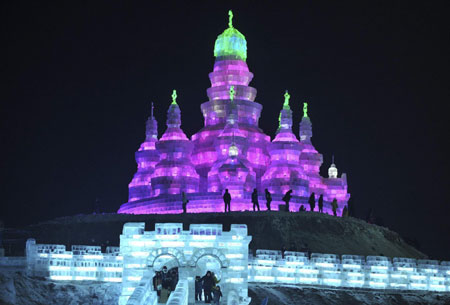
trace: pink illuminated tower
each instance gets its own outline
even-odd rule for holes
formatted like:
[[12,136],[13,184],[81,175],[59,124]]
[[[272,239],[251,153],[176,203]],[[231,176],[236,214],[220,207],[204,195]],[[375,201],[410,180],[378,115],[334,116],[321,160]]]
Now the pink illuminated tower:
[[[298,140],[292,131],[292,112],[289,105],[289,100],[290,96],[286,90],[285,97],[285,101],[279,117],[279,126],[275,138],[269,146],[268,146],[271,158],[270,165],[262,178],[263,189],[267,188],[274,196],[274,203],[280,202],[279,198],[289,190],[293,190],[292,196],[305,197],[309,196],[309,185],[308,178],[303,169],[300,163],[301,146]],[[290,204],[291,210],[298,211],[299,204]]]
[[262,109],[262,105],[256,102],[256,89],[249,86],[253,76],[246,63],[247,53],[247,44],[245,38],[238,30],[234,28],[230,20],[229,27],[217,38],[214,50],[215,62],[213,71],[209,75],[212,86],[206,90],[209,100],[200,106],[204,117],[205,127],[191,137],[194,144],[194,150],[192,156],[192,160],[201,179],[202,191],[206,191],[206,187],[209,172],[216,161],[222,157],[226,157],[231,141],[231,135],[222,135],[229,138],[227,143],[221,142],[222,147],[218,150],[216,146],[216,140],[222,133],[227,122],[227,118],[231,110],[230,87],[234,86],[235,94],[234,98],[235,108],[234,113],[236,114],[235,123],[239,131],[239,135],[236,134],[236,145],[248,161],[250,169],[256,174],[256,185],[260,186],[260,180],[269,163],[269,156],[266,148],[271,138],[264,134],[258,126],[258,122]]
[[312,134],[312,124],[307,112],[307,108],[308,104],[304,102],[303,112],[303,116],[301,120],[299,128],[299,132],[301,148],[300,163],[302,166],[305,173],[308,177],[309,183],[309,189],[310,193],[314,192],[318,199],[319,194],[323,194],[325,190],[325,187],[323,183],[323,179],[320,175],[319,171],[321,166],[323,162],[323,157],[314,147],[311,141]]
[[340,212],[344,206],[348,202],[350,195],[347,190],[347,178],[344,172],[339,179],[338,175],[338,171],[334,162],[334,157],[333,155],[332,163],[328,171],[328,178],[324,178],[323,182],[326,188],[324,195],[324,200],[331,202],[335,198],[337,199]]
[[200,106],[204,119],[204,127],[192,136],[190,141],[181,129],[181,115],[174,90],[172,103],[169,108],[167,116],[167,129],[159,141],[157,139],[157,124],[152,115],[147,124],[147,139],[136,154],[138,170],[129,186],[129,201],[120,207],[119,213],[145,214],[162,213],[182,213],[181,193],[186,192],[188,201],[187,213],[214,212],[222,212],[224,207],[222,196],[225,189],[229,190],[232,198],[231,209],[235,211],[252,210],[251,193],[255,187],[263,201],[265,187],[272,193],[274,211],[282,203],[281,198],[287,190],[292,189],[293,195],[290,205],[292,211],[296,211],[301,204],[306,204],[311,191],[316,193],[316,199],[323,193],[325,212],[331,213],[331,202],[335,197],[338,202],[339,212],[348,201],[347,182],[345,173],[339,178],[334,164],[330,167],[329,178],[321,177],[319,171],[323,161],[322,156],[312,145],[312,124],[307,113],[307,106],[305,102],[303,117],[300,124],[300,141],[292,131],[292,112],[289,105],[289,93],[285,93],[285,102],[280,113],[279,126],[273,141],[257,126],[263,106],[255,101],[257,90],[249,85],[254,77],[247,65],[247,43],[245,38],[233,25],[230,13],[229,27],[218,36],[214,46],[215,61],[213,71],[208,75],[212,85],[207,90],[208,100]]
[[159,160],[159,154],[156,150],[155,144],[158,140],[157,137],[158,135],[157,122],[153,115],[153,104],[152,102],[151,115],[146,122],[146,136],[145,140],[141,145],[135,155],[135,157],[138,169],[129,185],[129,202],[139,200],[144,198],[148,198],[151,193],[151,177],[154,171],[154,167]]
[[164,194],[180,194],[181,192],[190,193],[198,192],[199,181],[199,177],[194,168],[191,162],[190,157],[192,151],[193,145],[181,129],[181,114],[180,109],[176,101],[176,91],[174,90],[172,95],[173,101],[169,108],[167,115],[167,129],[161,138],[156,144],[156,148],[162,159],[156,165],[151,180],[153,196],[158,196]]

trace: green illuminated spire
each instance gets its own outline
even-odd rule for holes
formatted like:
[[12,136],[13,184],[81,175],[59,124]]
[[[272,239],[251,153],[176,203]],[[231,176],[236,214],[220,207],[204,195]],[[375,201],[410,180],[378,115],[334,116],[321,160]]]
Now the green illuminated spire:
[[308,103],[304,102],[303,105],[303,117],[308,117],[307,110],[308,112]]
[[236,94],[234,88],[234,86],[231,86],[229,92],[229,96],[231,101],[233,101]]
[[217,57],[229,56],[233,56],[245,61],[247,57],[247,45],[246,40],[244,35],[239,32],[236,28],[234,28],[232,23],[233,15],[231,10],[228,12],[229,18],[228,28],[221,34],[220,34],[216,40],[214,50],[214,56]]
[[176,90],[174,88],[172,95],[172,104],[177,104],[176,100],[177,96]]
[[283,106],[283,109],[290,109],[289,103],[290,97],[289,92],[288,94],[288,90],[286,90],[284,96],[285,98]]
[[231,10],[230,9],[228,13],[229,17],[229,28],[233,28],[232,22],[233,14]]

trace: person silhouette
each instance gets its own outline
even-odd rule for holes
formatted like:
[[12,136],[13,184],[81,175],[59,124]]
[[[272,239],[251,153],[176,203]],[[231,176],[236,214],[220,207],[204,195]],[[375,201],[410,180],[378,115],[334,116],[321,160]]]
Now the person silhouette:
[[285,203],[286,207],[286,211],[289,212],[289,206],[290,200],[292,197],[291,193],[294,191],[290,190],[286,192],[282,199]]
[[318,200],[318,204],[319,212],[322,213],[323,213],[323,194],[321,194]]
[[265,190],[265,194],[266,202],[267,210],[270,211],[271,209],[271,204],[272,198],[271,194],[267,188]]
[[225,212],[227,212],[227,208],[228,208],[228,212],[232,211],[231,210],[230,206],[231,202],[231,196],[228,190],[229,189],[226,189],[224,195],[223,194],[223,198],[225,205]]
[[308,202],[310,206],[310,211],[314,211],[315,207],[315,194],[316,193],[312,192],[308,200]]
[[253,208],[254,212],[256,210],[255,207],[260,211],[260,210],[258,199],[258,195],[256,187],[253,191],[251,198],[252,197]]

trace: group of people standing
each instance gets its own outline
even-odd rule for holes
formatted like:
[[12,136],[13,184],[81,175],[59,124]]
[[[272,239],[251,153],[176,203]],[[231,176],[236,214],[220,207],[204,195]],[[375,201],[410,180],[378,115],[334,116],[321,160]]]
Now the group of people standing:
[[171,291],[174,291],[178,282],[178,268],[173,268],[169,271],[167,267],[168,266],[164,266],[161,271],[157,271],[153,279],[153,287],[157,294],[159,298],[159,303],[165,303],[169,296]]
[[[225,212],[231,212],[231,201],[232,199],[228,189],[225,189],[225,192],[223,196],[223,200],[225,205]],[[253,207],[253,211],[260,211],[258,196],[258,192],[256,188],[252,191],[251,200]],[[290,206],[289,206],[292,195],[293,190],[288,190],[284,195],[281,200],[285,202],[285,211],[290,211]],[[272,195],[266,187],[265,191],[266,207],[269,212],[271,209]],[[314,211],[316,206],[315,192],[312,192],[308,200],[308,203],[310,207],[310,211]],[[185,192],[182,192],[182,203],[183,213],[187,213],[187,204],[189,201],[186,196]],[[333,215],[337,217],[337,210],[338,206],[336,197],[334,198],[331,204]],[[323,194],[321,194],[317,202],[318,206],[318,212],[323,213]],[[343,210],[342,215],[344,217],[348,216],[348,209],[346,205]],[[302,204],[299,209],[300,212],[307,210]]]
[[[258,198],[258,192],[256,188],[252,191],[251,200],[253,207],[253,211],[260,211],[260,208]],[[228,190],[226,188],[223,198],[225,205],[225,212],[231,211],[230,207],[231,203],[231,196]],[[292,197],[292,190],[288,190],[284,195],[281,200],[285,202],[285,210],[290,212],[290,208],[289,204]],[[266,187],[265,191],[266,205],[268,211],[272,211],[271,210],[272,195]],[[314,211],[316,202],[315,198],[315,194],[316,193],[312,192],[308,200],[310,207],[310,211]],[[337,209],[338,207],[336,198],[334,198],[331,204],[334,216],[337,216]],[[321,194],[318,200],[318,209],[320,213],[323,213],[323,195]],[[347,206],[345,206],[343,210],[343,216],[348,216]],[[304,205],[301,205],[299,211],[306,211]]]
[[195,281],[195,301],[202,301],[202,292],[203,290],[204,299],[205,303],[212,303],[216,305],[219,305],[220,298],[222,297],[222,293],[220,288],[217,284],[220,282],[215,275],[214,272],[207,271],[204,277],[196,276]]

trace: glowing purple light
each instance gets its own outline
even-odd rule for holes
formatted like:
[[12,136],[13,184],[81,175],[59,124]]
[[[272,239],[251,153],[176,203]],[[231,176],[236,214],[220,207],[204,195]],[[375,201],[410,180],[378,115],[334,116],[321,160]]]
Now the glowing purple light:
[[[176,100],[176,92],[167,114],[167,129],[158,141],[157,123],[152,114],[147,122],[146,139],[136,153],[137,171],[129,186],[129,201],[121,206],[119,213],[146,214],[152,213],[165,214],[183,212],[181,200],[181,192],[188,194],[187,213],[222,212],[224,208],[222,194],[227,188],[232,196],[231,211],[252,210],[251,193],[256,187],[260,196],[261,210],[265,209],[264,191],[266,187],[273,195],[272,210],[277,210],[279,205],[285,205],[281,199],[286,191],[293,189],[290,211],[297,211],[303,205],[308,208],[307,200],[312,191],[316,193],[316,200],[322,193],[324,200],[324,212],[332,214],[331,203],[336,197],[338,204],[338,214],[351,196],[347,193],[347,182],[345,173],[340,178],[333,174],[337,169],[331,169],[332,175],[327,178],[320,176],[319,172],[324,157],[312,146],[312,123],[307,114],[307,106],[304,104],[304,115],[300,123],[299,139],[292,131],[292,112],[289,106],[289,93],[285,92],[285,101],[280,112],[279,127],[273,141],[257,126],[263,106],[255,101],[257,90],[249,85],[253,78],[245,60],[225,56],[216,58],[213,70],[209,75],[211,87],[207,89],[208,101],[200,105],[204,120],[204,127],[192,136],[190,141],[181,128],[181,112]],[[229,155],[231,145],[236,147],[238,154]],[[233,99],[230,98],[230,89],[233,85]]]

